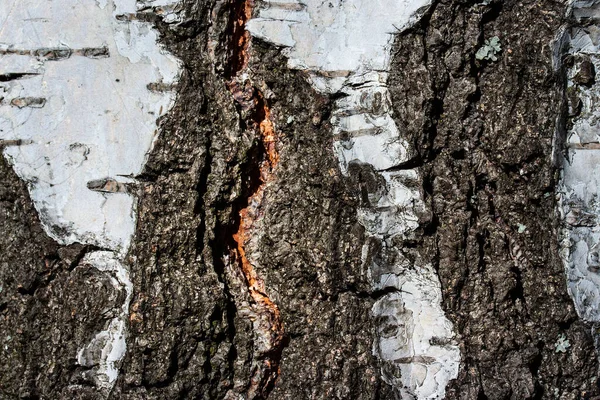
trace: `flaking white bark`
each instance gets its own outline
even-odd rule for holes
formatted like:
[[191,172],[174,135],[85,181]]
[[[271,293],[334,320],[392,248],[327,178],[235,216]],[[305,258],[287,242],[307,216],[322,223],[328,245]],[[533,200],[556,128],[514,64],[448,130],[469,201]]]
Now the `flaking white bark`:
[[[0,6],[0,19],[3,23],[0,33],[0,74],[30,74],[0,84],[3,99],[0,108],[0,140],[21,140],[23,145],[6,147],[4,153],[20,177],[28,182],[32,199],[48,234],[62,244],[81,242],[126,252],[136,223],[132,196],[125,194],[112,195],[89,190],[88,182],[105,178],[127,183],[140,172],[157,133],[157,118],[168,110],[174,100],[172,92],[151,91],[147,85],[158,82],[172,85],[178,73],[178,62],[157,46],[157,35],[149,23],[133,20],[119,20],[119,16],[135,14],[140,6],[133,0],[106,1],[98,6],[94,0],[65,0],[49,2],[24,0]],[[32,107],[17,99],[42,98],[44,101]],[[106,49],[100,53],[92,49]]]
[[567,133],[567,140],[560,187],[560,212],[564,222],[562,233],[562,252],[566,270],[568,290],[573,299],[577,312],[582,319],[592,322],[600,322],[600,223],[600,202],[600,114],[597,109],[600,99],[600,86],[595,80],[594,73],[600,66],[600,42],[598,35],[600,16],[600,1],[573,1],[571,13],[578,20],[586,22],[567,30],[568,54],[573,57],[573,65],[568,69],[567,95],[569,99],[572,126]]
[[429,0],[332,0],[280,1],[264,1],[258,17],[247,22],[247,28],[253,36],[284,47],[283,52],[288,58],[288,67],[308,71],[313,87],[320,92],[346,95],[336,101],[332,122],[336,139],[334,146],[342,172],[346,174],[351,163],[369,164],[384,178],[385,184],[368,200],[372,206],[359,209],[359,219],[368,234],[381,240],[385,252],[394,253],[396,262],[391,265],[374,261],[367,244],[362,252],[372,280],[374,290],[394,288],[393,292],[384,296],[374,304],[373,313],[381,323],[372,351],[384,362],[383,378],[396,389],[398,397],[404,399],[442,399],[449,380],[457,377],[461,354],[455,342],[452,323],[446,318],[441,306],[441,289],[438,276],[430,265],[414,265],[393,244],[393,238],[409,237],[418,226],[418,215],[424,208],[420,193],[413,184],[419,180],[418,171],[396,168],[409,158],[409,146],[393,120],[387,83],[393,33],[409,27],[430,4]]
[[79,351],[77,358],[79,364],[91,368],[93,373],[92,377],[98,387],[106,389],[112,388],[117,379],[121,360],[123,359],[126,349],[126,334],[129,311],[129,307],[133,293],[133,285],[130,279],[128,270],[117,257],[114,252],[106,251],[98,251],[86,255],[82,261],[81,265],[92,267],[109,274],[113,287],[125,291],[126,297],[122,305],[119,315],[112,319],[106,329],[96,334],[90,343]]

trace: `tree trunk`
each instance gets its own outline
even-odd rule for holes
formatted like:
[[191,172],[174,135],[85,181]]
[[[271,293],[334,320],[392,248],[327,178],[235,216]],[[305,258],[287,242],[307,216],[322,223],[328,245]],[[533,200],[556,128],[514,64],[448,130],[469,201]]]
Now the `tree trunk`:
[[585,170],[595,167],[595,114],[596,10],[594,2],[507,1],[347,0],[164,0],[55,0],[43,8],[34,0],[11,4],[0,2],[0,88],[0,143],[6,156],[0,159],[0,366],[0,397],[32,399],[575,399],[599,397],[596,323],[600,321],[597,278],[595,178]]

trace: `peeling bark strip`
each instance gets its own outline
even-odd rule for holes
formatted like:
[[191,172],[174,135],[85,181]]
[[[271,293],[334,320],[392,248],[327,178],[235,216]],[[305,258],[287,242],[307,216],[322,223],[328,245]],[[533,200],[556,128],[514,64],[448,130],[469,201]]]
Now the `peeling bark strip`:
[[94,191],[106,193],[128,193],[127,184],[118,181],[110,178],[103,179],[95,180],[87,182],[87,188]]
[[338,1],[324,2],[316,0],[301,3],[266,1],[258,16],[247,24],[250,32],[261,39],[283,46],[290,68],[310,71],[310,82],[320,92],[338,96],[332,118],[334,145],[343,175],[372,176],[366,184],[367,197],[357,216],[371,239],[363,248],[363,262],[372,277],[372,291],[384,294],[374,305],[372,310],[379,323],[372,351],[381,359],[383,379],[394,388],[401,398],[444,398],[447,383],[457,376],[460,354],[454,338],[453,327],[441,308],[441,286],[433,266],[410,260],[395,243],[413,236],[424,208],[420,193],[413,188],[420,178],[417,170],[405,168],[414,153],[393,120],[387,83],[392,37],[390,31],[409,28],[429,6],[429,1]]
[[133,285],[129,277],[129,272],[115,253],[111,251],[98,251],[87,254],[81,261],[81,265],[96,269],[109,274],[112,285],[116,290],[125,292],[125,297],[118,315],[113,318],[106,329],[96,334],[90,343],[79,351],[77,358],[79,365],[90,368],[92,374],[91,379],[96,381],[97,385],[100,389],[107,389],[112,388],[118,376],[121,362],[125,354],[126,348],[127,322],[129,315],[129,307],[133,291]]
[[567,277],[567,285],[579,315],[584,320],[595,323],[600,323],[600,205],[598,201],[600,194],[600,184],[598,172],[600,167],[600,126],[598,122],[600,98],[600,87],[597,82],[596,74],[600,67],[600,45],[595,33],[600,25],[600,1],[574,1],[571,6],[571,14],[575,21],[559,40],[560,44],[557,56],[566,64],[568,113],[566,117],[567,133],[559,132],[559,137],[567,140],[561,144],[561,154],[562,174],[559,211],[565,223],[562,230],[562,249]]
[[250,113],[260,136],[260,146],[266,159],[260,161],[258,186],[251,188],[252,193],[247,202],[247,206],[239,212],[240,219],[238,231],[232,236],[237,245],[233,259],[237,261],[245,278],[251,298],[254,300],[253,310],[255,315],[251,316],[257,337],[254,350],[253,360],[254,368],[246,395],[248,399],[266,398],[274,386],[279,374],[279,368],[284,342],[284,328],[279,309],[269,297],[264,282],[258,275],[246,252],[246,243],[251,239],[253,226],[259,218],[266,188],[274,178],[273,173],[279,160],[277,146],[278,136],[270,116],[270,110],[262,93],[254,85],[245,72],[249,56],[250,37],[246,29],[246,24],[252,14],[254,2],[250,0],[234,2],[232,17],[230,69],[226,73],[231,75],[232,80],[227,85],[233,97],[243,110]]

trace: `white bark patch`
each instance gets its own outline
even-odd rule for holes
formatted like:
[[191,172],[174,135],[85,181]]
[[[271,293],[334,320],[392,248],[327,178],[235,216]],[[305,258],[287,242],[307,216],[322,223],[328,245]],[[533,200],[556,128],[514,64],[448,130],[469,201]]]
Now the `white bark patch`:
[[168,111],[174,101],[173,87],[179,73],[179,61],[158,46],[158,34],[141,14],[155,13],[168,22],[178,22],[174,0],[17,0],[0,2],[0,145],[4,146],[4,154],[20,178],[27,182],[32,200],[47,234],[61,244],[84,243],[112,250],[89,254],[82,262],[111,275],[115,286],[127,291],[121,314],[78,353],[80,365],[94,367],[96,383],[100,389],[110,390],[117,377],[119,365],[124,354],[128,309],[133,289],[124,260],[135,228],[134,198],[125,188],[141,172],[158,132],[157,119]]
[[[66,0],[47,2],[35,0],[19,0],[15,7],[0,5],[0,19],[5,21],[0,32],[0,74],[30,73],[22,78],[0,83],[0,140],[26,140],[30,144],[5,148],[4,153],[20,177],[28,182],[32,199],[48,234],[62,244],[81,242],[126,252],[135,226],[133,198],[127,194],[106,195],[87,189],[87,182],[109,177],[122,182],[140,172],[157,133],[157,118],[168,110],[174,101],[173,93],[148,90],[148,85],[155,82],[173,83],[178,73],[178,63],[173,57],[163,52],[156,43],[157,34],[146,21],[117,21],[116,15],[137,12],[136,1],[109,1],[105,7],[98,7],[95,0]],[[35,106],[14,106],[23,103],[24,98],[45,99]],[[107,49],[103,55],[95,56],[86,49]],[[51,53],[63,52],[59,57]]]
[[419,178],[417,169],[402,169],[402,164],[409,160],[409,145],[393,120],[390,97],[386,84],[393,34],[411,26],[430,4],[430,0],[276,0],[265,0],[257,18],[247,22],[247,28],[254,36],[283,47],[290,68],[308,70],[313,88],[324,93],[341,93],[346,96],[336,101],[332,119],[336,140],[334,147],[343,173],[347,173],[351,163],[369,164],[383,179],[384,184],[368,198],[371,206],[359,209],[359,219],[368,234],[381,240],[386,255],[395,257],[372,257],[368,247],[363,248],[363,260],[368,266],[374,290],[393,289],[374,304],[373,313],[380,323],[372,351],[383,361],[382,377],[396,389],[398,399],[440,399],[444,397],[447,383],[458,376],[460,353],[455,341],[452,323],[445,317],[441,304],[442,297],[439,279],[431,265],[412,265],[392,243],[394,238],[409,236],[418,226],[418,215],[424,208],[419,190],[414,187]]
[[[591,70],[600,71],[600,41],[598,36],[600,13],[600,1],[577,1],[572,4],[572,14],[577,18],[586,20],[585,27],[575,27],[566,33],[570,42],[568,52],[573,58],[573,64],[568,71],[567,95],[569,99],[572,126],[567,133],[566,158],[563,163],[562,180],[560,188],[560,210],[564,223],[562,231],[562,252],[566,270],[568,290],[573,299],[577,312],[582,319],[593,322],[600,322],[600,220],[600,127],[600,113],[597,108],[600,103],[600,85],[593,79],[588,79]],[[587,24],[590,20],[595,23]]]
[[86,255],[82,261],[82,265],[86,265],[110,274],[112,284],[116,290],[125,291],[125,299],[119,315],[111,320],[106,329],[98,333],[89,344],[79,351],[77,358],[80,365],[92,368],[94,381],[98,387],[106,389],[112,388],[118,376],[120,363],[126,352],[126,331],[129,307],[133,292],[133,285],[130,279],[128,270],[117,257],[114,252],[106,251],[98,251]]
[[266,0],[259,16],[247,23],[247,28],[253,35],[278,45],[287,47],[283,52],[288,56],[290,68],[309,70],[316,72],[324,71],[331,72],[363,72],[389,69],[390,51],[393,40],[393,33],[402,31],[418,20],[419,14],[428,8],[431,0],[280,0],[274,1]]

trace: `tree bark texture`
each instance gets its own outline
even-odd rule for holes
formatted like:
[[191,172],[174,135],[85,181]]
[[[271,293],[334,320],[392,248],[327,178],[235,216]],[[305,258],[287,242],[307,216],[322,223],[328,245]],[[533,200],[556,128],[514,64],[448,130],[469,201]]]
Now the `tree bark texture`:
[[[560,164],[556,162],[568,121],[565,66],[556,62],[556,41],[561,31],[574,24],[563,1],[434,1],[411,26],[394,34],[387,85],[393,121],[409,145],[408,159],[393,166],[394,171],[415,170],[419,175],[409,185],[423,200],[415,232],[393,238],[394,255],[359,222],[358,212],[368,206],[383,179],[380,171],[367,164],[353,164],[344,172],[336,155],[333,116],[341,96],[314,89],[307,70],[291,68],[281,47],[247,33],[246,25],[266,3],[256,0],[181,0],[175,8],[180,20],[172,24],[155,8],[143,13],[159,34],[160,45],[181,62],[174,106],[159,120],[159,131],[143,169],[127,190],[137,203],[135,233],[123,262],[128,268],[133,293],[114,284],[116,273],[91,267],[92,255],[113,250],[91,243],[61,244],[47,235],[30,198],[27,185],[13,170],[10,158],[0,158],[0,399],[413,399],[430,398],[400,390],[390,363],[375,354],[379,336],[386,335],[373,307],[402,289],[390,286],[374,287],[364,257],[385,264],[385,257],[401,257],[420,265],[431,265],[440,282],[442,310],[454,329],[453,342],[461,352],[458,372],[444,389],[446,399],[589,399],[600,395],[594,325],[579,318],[568,290],[560,252],[558,200]],[[98,363],[82,363],[77,354],[118,316],[127,302],[126,353],[116,363],[119,375],[111,385],[98,384]],[[477,51],[496,35],[503,46],[497,61],[476,58]],[[6,148],[24,144],[0,140]],[[428,360],[412,358],[409,362],[428,364]]]

